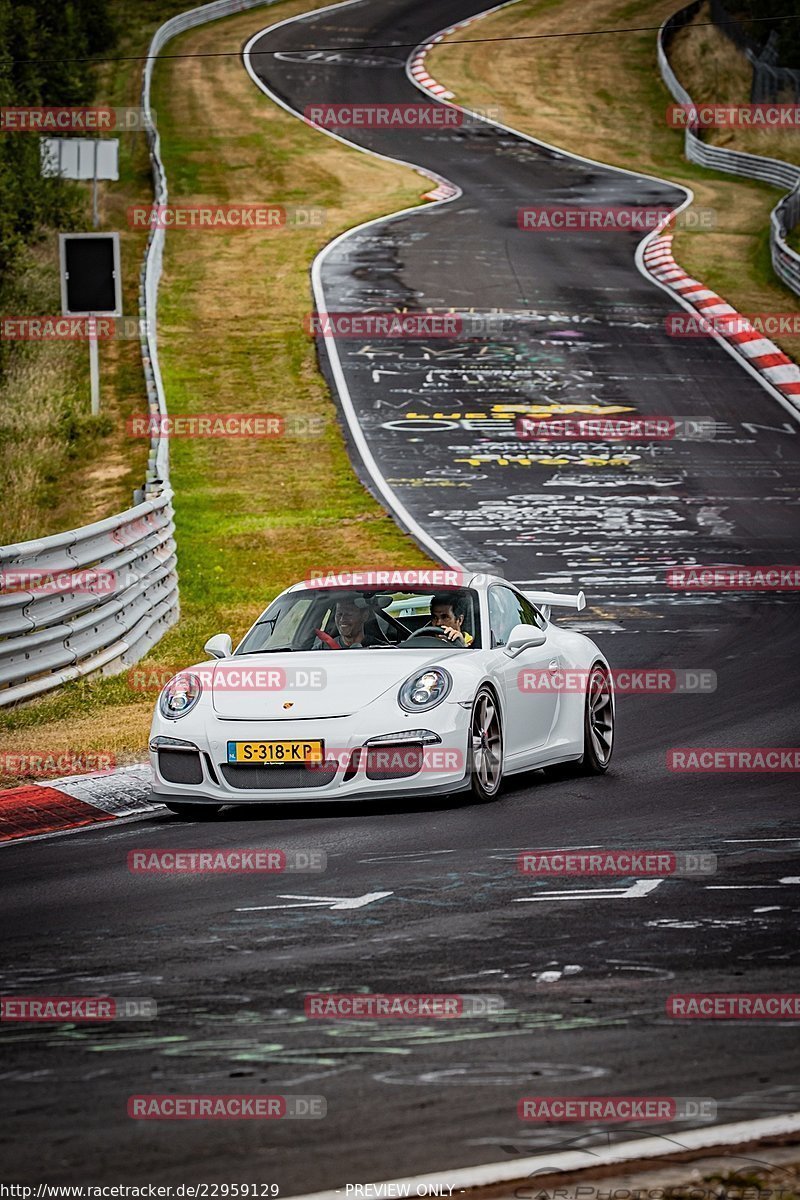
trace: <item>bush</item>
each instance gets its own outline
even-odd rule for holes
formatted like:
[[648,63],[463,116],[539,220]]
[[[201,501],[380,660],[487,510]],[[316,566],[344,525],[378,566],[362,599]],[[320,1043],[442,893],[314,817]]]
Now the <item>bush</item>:
[[[55,6],[51,0],[0,0],[0,106],[81,106],[91,102],[94,91],[94,66],[85,60],[110,49],[117,37],[108,9],[108,0],[72,0]],[[27,267],[26,249],[42,237],[46,229],[74,227],[77,215],[78,195],[76,188],[57,179],[43,179],[40,173],[39,134],[22,132],[0,136],[0,311],[13,312],[19,277]],[[8,366],[8,345],[0,342],[0,376]]]

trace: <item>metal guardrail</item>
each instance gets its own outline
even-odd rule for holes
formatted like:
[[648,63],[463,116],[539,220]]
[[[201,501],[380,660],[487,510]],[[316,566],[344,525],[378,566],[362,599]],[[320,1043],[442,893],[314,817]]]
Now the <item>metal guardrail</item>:
[[[31,698],[67,682],[100,671],[112,675],[141,659],[179,617],[179,603],[174,534],[173,494],[169,484],[168,441],[156,435],[151,440],[145,483],[137,494],[143,501],[122,513],[75,530],[0,548],[0,706]],[[155,205],[167,203],[167,180],[150,103],[154,56],[176,35],[211,20],[274,2],[270,0],[217,0],[167,20],[153,36],[143,77],[142,102],[151,161]],[[140,338],[149,412],[154,416],[166,415],[167,410],[158,357],[156,315],[165,233],[163,228],[151,227],[140,276],[139,303]],[[81,572],[94,572],[94,587]],[[70,586],[61,589],[66,572]],[[13,575],[11,586],[2,585]]]
[[[122,513],[70,532],[0,548],[0,574],[11,586],[0,592],[0,705],[24,700],[97,670],[115,674],[142,657],[178,617],[178,593],[171,490],[164,486],[159,495]],[[68,572],[69,587],[61,591],[59,576]]]
[[[688,160],[705,167],[762,181],[776,187],[790,189],[789,193],[773,208],[770,219],[770,246],[773,269],[782,281],[800,295],[800,256],[787,245],[786,235],[800,220],[800,167],[782,160],[731,150],[703,142],[695,129],[686,126],[684,151]],[[677,30],[689,22],[701,7],[700,0],[696,0],[664,21],[658,33],[658,62],[662,79],[678,104],[692,106],[693,101],[676,77],[668,61],[666,46]]]

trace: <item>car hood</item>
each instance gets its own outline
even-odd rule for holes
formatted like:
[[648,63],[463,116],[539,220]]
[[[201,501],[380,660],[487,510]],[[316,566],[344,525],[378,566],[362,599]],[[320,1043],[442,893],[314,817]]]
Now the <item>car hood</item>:
[[449,659],[465,654],[461,649],[430,648],[415,650],[396,649],[321,651],[278,654],[251,654],[232,657],[215,663],[211,683],[213,711],[221,718],[247,720],[297,720],[351,715],[371,705],[386,692],[396,691],[411,674],[433,664],[446,664]]

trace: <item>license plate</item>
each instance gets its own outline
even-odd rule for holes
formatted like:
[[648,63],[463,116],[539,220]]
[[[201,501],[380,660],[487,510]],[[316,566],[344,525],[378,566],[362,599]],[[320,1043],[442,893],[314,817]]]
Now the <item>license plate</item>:
[[228,763],[247,763],[263,765],[295,764],[300,766],[304,763],[321,764],[324,760],[324,743],[320,740],[295,740],[291,741],[264,741],[228,742]]

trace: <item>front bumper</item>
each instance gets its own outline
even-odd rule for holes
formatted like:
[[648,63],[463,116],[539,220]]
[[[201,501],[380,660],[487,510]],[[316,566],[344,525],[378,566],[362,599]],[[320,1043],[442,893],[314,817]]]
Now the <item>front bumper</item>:
[[[390,795],[415,799],[456,792],[468,786],[467,713],[459,704],[446,702],[428,714],[393,713],[387,726],[385,713],[319,719],[247,721],[227,720],[196,710],[177,722],[167,721],[156,713],[149,741],[166,738],[192,744],[196,752],[173,747],[150,751],[154,802],[228,805],[361,800]],[[309,769],[302,764],[290,766],[229,764],[227,751],[228,741],[302,741],[321,738],[325,747],[325,766]],[[437,738],[435,743],[420,747],[419,768],[408,774],[397,774],[398,762],[404,772],[417,761],[400,748],[417,742],[409,732],[423,727]],[[388,733],[409,733],[408,741],[395,746],[375,742]],[[382,762],[389,771],[377,771],[381,778],[370,777]],[[381,759],[379,751],[389,752]]]

